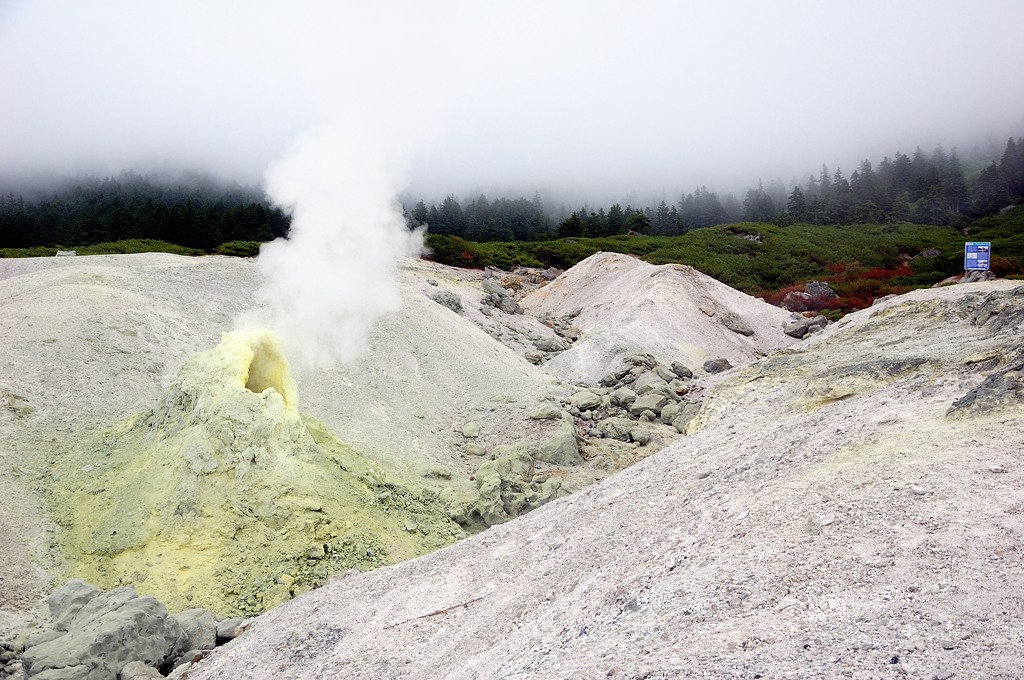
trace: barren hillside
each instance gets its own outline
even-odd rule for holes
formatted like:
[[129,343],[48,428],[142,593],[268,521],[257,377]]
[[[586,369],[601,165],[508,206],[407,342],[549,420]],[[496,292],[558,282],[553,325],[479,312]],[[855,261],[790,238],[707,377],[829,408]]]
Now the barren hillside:
[[[377,326],[368,355],[355,365],[296,377],[298,407],[315,442],[303,461],[336,461],[364,489],[444,500],[451,512],[485,493],[485,469],[530,454],[527,480],[514,489],[500,476],[501,499],[538,497],[536,510],[421,558],[335,580],[261,616],[241,638],[191,669],[189,677],[889,677],[1015,677],[1024,663],[1021,633],[1024,406],[1021,387],[1024,286],[999,281],[920,291],[865,309],[801,343],[780,332],[789,315],[685,268],[653,267],[628,257],[600,254],[520,300],[527,313],[515,308],[517,282],[410,260],[400,270],[404,309]],[[132,496],[131,478],[176,450],[185,453],[178,493],[206,473],[187,442],[212,428],[144,431],[167,404],[187,404],[186,379],[202,393],[204,369],[182,369],[216,346],[259,282],[247,260],[145,255],[0,261],[0,461],[6,472],[0,479],[0,633],[46,617],[33,605],[68,574],[103,578],[106,568],[76,573],[73,546],[105,532],[68,530],[132,513],[102,510]],[[662,387],[693,420],[614,415],[616,388],[596,385],[616,373],[644,383],[652,366],[663,374]],[[292,525],[302,528],[340,502],[299,484],[302,508]],[[569,427],[578,458],[553,465],[530,457]],[[611,439],[597,425],[627,416],[644,432]],[[126,560],[144,544],[123,546],[116,584],[147,567]],[[708,377],[700,366],[708,358],[727,358],[739,369]],[[229,473],[273,489],[257,466]],[[141,592],[169,580],[156,571],[133,584]],[[401,536],[413,524],[402,514],[388,531]],[[693,379],[677,380],[669,365],[693,368]],[[166,422],[197,421],[187,408]],[[296,539],[272,512],[283,541]],[[210,579],[228,572],[204,564]]]
[[916,292],[854,315],[799,349],[778,351],[738,372],[713,390],[690,436],[605,482],[433,555],[339,581],[262,616],[246,635],[195,668],[194,678],[445,677],[455,678],[618,677],[1019,677],[1024,660],[1021,620],[1024,489],[1024,392],[1021,387],[1024,287],[995,283]]

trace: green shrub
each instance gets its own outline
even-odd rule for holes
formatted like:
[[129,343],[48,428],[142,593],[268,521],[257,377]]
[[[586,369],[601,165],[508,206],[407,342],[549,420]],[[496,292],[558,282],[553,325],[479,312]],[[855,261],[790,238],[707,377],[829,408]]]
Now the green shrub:
[[258,256],[262,242],[258,241],[233,241],[219,245],[214,249],[215,254],[237,257],[254,257]]
[[85,246],[64,246],[0,249],[0,257],[52,257],[59,251],[75,251],[78,256],[110,254],[131,254],[151,252],[161,252],[189,256],[197,256],[206,254],[200,249],[188,248],[158,240],[144,239],[131,239]]

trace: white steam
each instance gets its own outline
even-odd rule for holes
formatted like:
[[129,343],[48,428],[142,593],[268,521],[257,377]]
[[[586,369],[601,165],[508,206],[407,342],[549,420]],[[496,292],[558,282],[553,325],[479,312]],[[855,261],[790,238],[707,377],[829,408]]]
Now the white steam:
[[270,199],[292,215],[289,237],[264,245],[257,262],[264,280],[252,309],[236,320],[241,328],[267,327],[281,336],[287,356],[298,370],[321,370],[352,361],[368,350],[370,331],[381,316],[398,310],[402,300],[395,275],[399,259],[421,251],[424,234],[408,230],[398,200],[415,155],[434,138],[452,87],[438,88],[432,79],[436,73],[462,73],[449,28],[441,30],[434,6],[354,3],[290,6],[280,19],[304,37],[298,49],[288,54],[296,79],[303,83],[325,123],[302,136],[265,173],[265,187]]
[[367,339],[374,323],[381,315],[399,310],[400,297],[394,275],[399,257],[418,254],[422,246],[422,233],[408,230],[396,197],[401,188],[401,154],[370,134],[359,135],[339,123],[309,133],[266,172],[266,188],[271,200],[292,212],[290,236],[264,245],[257,262],[264,279],[255,307],[238,320],[241,327],[268,327],[281,336],[290,359],[301,369],[323,369],[358,358],[367,348]]

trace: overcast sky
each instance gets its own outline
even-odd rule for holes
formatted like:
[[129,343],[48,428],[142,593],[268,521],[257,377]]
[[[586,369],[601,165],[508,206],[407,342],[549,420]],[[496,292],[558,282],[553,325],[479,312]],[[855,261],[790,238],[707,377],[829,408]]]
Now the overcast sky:
[[536,189],[596,199],[663,195],[671,201],[700,182],[721,191],[817,171],[823,162],[849,174],[860,160],[942,143],[967,152],[974,141],[1024,135],[1024,2],[1017,0],[694,2],[673,1],[341,2],[0,0],[0,172],[53,171],[109,173],[128,168],[198,168],[245,182],[259,182],[265,169],[311,128],[328,124],[362,139],[361,148],[379,143],[412,194],[434,197],[473,192],[531,194]]

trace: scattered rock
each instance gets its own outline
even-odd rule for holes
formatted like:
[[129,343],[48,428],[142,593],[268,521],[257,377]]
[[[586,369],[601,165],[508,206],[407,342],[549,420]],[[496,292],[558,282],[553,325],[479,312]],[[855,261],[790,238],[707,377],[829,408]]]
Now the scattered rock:
[[530,418],[540,420],[560,418],[563,411],[555,404],[550,402],[543,402],[530,414]]
[[743,319],[739,316],[731,312],[726,312],[719,316],[719,322],[730,330],[738,334],[746,336],[752,336],[755,332],[753,328]]
[[646,411],[652,412],[656,416],[660,413],[661,409],[668,403],[668,399],[664,395],[653,393],[649,393],[637,398],[629,407],[629,412],[635,415],[639,416]]
[[689,402],[683,402],[679,412],[671,419],[671,425],[679,432],[685,434],[687,427],[692,420],[696,417],[700,410],[700,404]]
[[710,374],[716,374],[733,368],[731,364],[727,359],[721,358],[719,359],[709,360],[704,362],[703,367],[704,371]]
[[534,344],[537,349],[544,352],[560,352],[566,350],[569,345],[565,340],[556,336],[554,337],[546,337],[535,341]]
[[638,396],[642,396],[650,392],[654,392],[668,396],[671,392],[666,381],[659,376],[655,371],[640,374],[631,386]]
[[216,633],[218,641],[227,641],[238,637],[252,619],[244,617],[233,617],[217,624]]
[[119,587],[105,593],[79,580],[74,580],[53,594],[49,600],[53,620],[62,622],[61,635],[27,648],[22,658],[26,678],[41,677],[74,679],[115,678],[129,662],[137,661],[156,668],[169,662],[184,649],[187,637],[178,622],[169,616],[164,605],[152,597],[138,597],[132,587]]
[[662,422],[666,424],[670,424],[675,416],[682,410],[683,406],[679,403],[667,403],[662,409],[660,414]]
[[478,523],[489,526],[501,523],[537,507],[561,494],[561,483],[554,477],[534,483],[534,462],[530,445],[520,443],[513,445],[503,445],[495,447],[495,459],[484,463],[475,474],[478,493],[477,498],[468,505],[465,516],[459,518],[466,524]]
[[121,671],[119,676],[120,680],[143,680],[155,678],[164,678],[157,668],[151,666],[139,661],[134,661],[125,665]]
[[562,419],[557,431],[539,443],[532,455],[537,460],[557,465],[574,466],[582,463],[575,428],[571,417],[567,415],[562,415]]
[[839,297],[826,282],[816,281],[807,283],[804,291],[792,291],[786,295],[779,306],[791,312],[815,311],[828,308],[831,302]]
[[801,315],[794,315],[790,322],[784,326],[783,331],[787,335],[801,339],[822,329],[827,326],[829,322],[827,318],[823,316],[805,317]]
[[481,433],[481,429],[479,424],[473,421],[469,421],[462,425],[462,435],[466,438],[475,438],[479,437]]
[[627,408],[635,401],[638,395],[634,390],[626,387],[620,387],[612,392],[610,396],[613,404]]
[[648,444],[651,439],[651,432],[645,428],[637,427],[633,427],[629,432],[630,439],[634,442],[642,446]]
[[430,299],[450,309],[456,313],[461,313],[463,309],[461,299],[458,295],[452,292],[441,290],[430,296]]
[[465,449],[465,454],[473,456],[483,456],[487,454],[487,449],[483,446],[473,443],[467,443]]
[[672,371],[681,379],[689,379],[693,377],[693,374],[691,370],[679,361],[673,361],[671,364]]
[[522,314],[523,312],[522,308],[516,301],[509,297],[503,297],[498,300],[496,307],[506,314]]
[[194,608],[170,615],[180,626],[186,638],[185,649],[212,649],[216,646],[217,634],[217,622],[213,613],[203,608]]
[[598,423],[598,430],[603,433],[605,437],[625,441],[629,438],[630,430],[634,428],[635,424],[631,419],[623,417],[611,417],[603,420]]
[[573,394],[570,398],[570,403],[581,411],[591,410],[600,407],[601,403],[601,397],[590,390],[582,390]]
[[495,295],[501,298],[505,298],[509,297],[508,291],[494,279],[485,278],[482,282],[482,286],[485,293],[489,295]]

